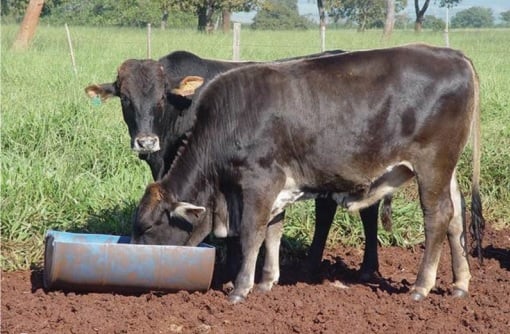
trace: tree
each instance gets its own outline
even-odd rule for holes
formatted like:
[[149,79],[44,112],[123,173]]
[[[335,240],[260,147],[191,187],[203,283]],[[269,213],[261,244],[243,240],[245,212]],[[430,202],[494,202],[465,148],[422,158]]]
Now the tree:
[[424,17],[423,24],[423,28],[428,29],[430,29],[434,31],[442,31],[444,30],[446,25],[445,21],[432,15],[427,15]]
[[266,0],[254,18],[251,27],[254,29],[276,30],[307,29],[311,23],[306,18],[299,15],[297,4],[297,0]]
[[389,40],[390,37],[393,31],[395,20],[395,0],[386,0],[386,16],[384,28],[383,33],[383,40]]
[[453,17],[452,22],[452,27],[457,28],[464,28],[469,27],[476,28],[489,27],[493,25],[494,21],[493,13],[490,8],[478,7],[472,7],[465,10],[459,12]]
[[320,25],[320,30],[325,29],[326,24],[325,9],[323,2],[323,0],[317,0],[317,3],[319,15]]
[[507,25],[510,24],[510,10],[500,13],[501,18]]
[[[424,18],[430,2],[430,0],[426,0],[421,8],[420,9],[419,0],[414,0],[415,4],[416,21],[415,22],[415,30],[416,32],[420,32],[422,30]],[[462,0],[435,0],[435,3],[439,3],[439,7],[446,7],[451,8],[456,5],[460,3]]]
[[13,49],[18,50],[23,50],[28,48],[28,46],[34,35],[38,24],[40,15],[44,4],[44,0],[30,0],[27,8],[17,36],[15,42],[14,40]]
[[[368,28],[377,27],[383,27],[386,15],[386,0],[329,0],[327,3],[327,8],[330,16],[334,17],[335,22],[340,18],[346,18],[356,23],[358,27],[358,31],[363,31]],[[407,0],[395,0],[395,11],[398,12],[404,9],[407,4]]]
[[234,11],[248,11],[256,8],[262,0],[189,0],[185,1],[179,0],[159,0],[161,1],[169,3],[169,5],[174,6],[179,9],[188,12],[192,12],[196,14],[198,18],[198,31],[206,31],[208,27],[213,27],[213,16],[217,13],[221,13],[225,11],[231,12]]

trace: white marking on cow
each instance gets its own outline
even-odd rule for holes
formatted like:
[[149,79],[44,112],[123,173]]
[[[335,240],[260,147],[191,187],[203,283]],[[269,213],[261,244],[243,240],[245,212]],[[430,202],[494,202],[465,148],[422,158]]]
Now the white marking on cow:
[[215,237],[220,238],[226,238],[228,235],[228,230],[226,224],[222,223],[217,223],[214,225],[214,229],[213,232]]
[[[383,174],[375,179],[368,185],[367,190],[361,193],[351,193],[345,192],[331,193],[331,198],[339,205],[345,208],[349,211],[356,211],[368,207],[387,195],[391,194],[414,176],[413,168],[410,162],[403,161],[396,164],[388,166]],[[285,186],[278,195],[273,205],[271,212],[271,219],[283,211],[287,205],[302,200],[313,199],[323,195],[318,193],[308,193],[299,188],[292,176],[287,175]]]
[[273,204],[270,221],[284,210],[286,206],[299,200],[312,199],[318,195],[310,193],[306,193],[299,189],[293,177],[288,175],[284,187],[277,197]]
[[388,166],[385,173],[372,181],[366,192],[362,194],[354,194],[354,195],[343,193],[337,194],[333,194],[333,199],[339,204],[345,207],[349,211],[356,211],[363,209],[372,205],[385,196],[391,194],[404,184],[414,176],[413,168],[410,162],[406,161],[403,161],[396,164]]

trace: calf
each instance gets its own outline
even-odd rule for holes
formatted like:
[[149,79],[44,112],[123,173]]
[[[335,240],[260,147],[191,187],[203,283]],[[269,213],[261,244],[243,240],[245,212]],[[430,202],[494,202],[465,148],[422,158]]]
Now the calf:
[[[127,60],[119,68],[116,82],[88,86],[85,90],[90,97],[98,96],[104,100],[114,96],[120,97],[123,115],[131,137],[131,148],[144,160],[149,164],[154,180],[160,180],[165,175],[174,159],[185,135],[191,128],[196,117],[194,109],[188,110],[195,93],[204,82],[208,82],[217,75],[232,69],[255,64],[250,62],[230,62],[204,59],[185,51],[176,51],[162,58],[158,61],[148,60]],[[316,227],[308,258],[308,268],[310,273],[317,272],[327,237],[337,206],[336,202],[327,196],[316,198]],[[366,238],[365,254],[361,268],[361,280],[369,280],[378,270],[377,241],[377,221],[379,202],[360,211]],[[236,250],[237,238],[227,238],[229,259],[240,253]],[[307,56],[280,60],[288,61],[304,58],[315,58],[320,56],[340,54],[345,51],[337,50]],[[224,237],[227,233],[224,224],[216,224],[215,235]],[[384,203],[386,220],[388,221],[391,197],[386,197]],[[234,264],[241,261],[228,261],[232,272],[238,271]],[[271,230],[281,231],[281,227],[275,226]],[[275,263],[276,259],[266,258],[268,262]],[[283,213],[274,221],[279,222],[283,217]],[[267,251],[268,257],[274,253]],[[279,235],[272,239],[279,239]]]
[[[243,262],[230,297],[233,302],[242,301],[253,287],[256,258],[269,222],[293,201],[327,195],[349,210],[356,210],[368,207],[416,176],[425,226],[425,251],[411,296],[415,300],[423,300],[434,286],[442,243],[447,235],[451,251],[455,297],[467,296],[470,277],[463,220],[462,198],[455,176],[456,166],[471,131],[473,136],[472,229],[479,230],[483,225],[479,191],[480,147],[479,83],[471,61],[459,51],[418,44],[282,63],[253,65],[230,71],[215,78],[201,91],[193,106],[197,119],[187,142],[163,179],[149,185],[137,208],[133,225],[133,241],[138,243],[192,245],[204,238],[212,221],[228,219],[231,228],[240,234]],[[274,278],[264,270],[262,284]],[[478,234],[476,240],[480,246],[482,236]]]

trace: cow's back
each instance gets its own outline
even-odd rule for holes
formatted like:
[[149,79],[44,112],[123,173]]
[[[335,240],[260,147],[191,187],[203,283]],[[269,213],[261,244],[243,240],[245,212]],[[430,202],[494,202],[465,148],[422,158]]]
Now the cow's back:
[[220,73],[225,72],[231,69],[251,64],[251,62],[236,62],[207,59],[202,58],[192,53],[185,51],[175,51],[163,57],[158,60],[163,66],[170,80],[175,82],[174,84],[178,83],[184,76],[199,76],[203,78],[207,81],[211,79]]
[[293,170],[294,176],[312,184],[327,183],[331,180],[346,184],[332,184],[331,187],[348,187],[381,175],[387,167],[403,161],[415,162],[421,156],[416,152],[428,149],[434,153],[447,140],[458,144],[447,146],[453,155],[451,161],[456,161],[467,139],[471,117],[468,106],[473,88],[472,69],[468,61],[460,52],[420,45],[349,53],[343,55],[277,64],[249,66],[222,74],[210,83],[197,102],[198,116],[196,139],[220,161],[231,159],[242,161],[252,154],[260,154],[260,159],[276,157],[278,163]]

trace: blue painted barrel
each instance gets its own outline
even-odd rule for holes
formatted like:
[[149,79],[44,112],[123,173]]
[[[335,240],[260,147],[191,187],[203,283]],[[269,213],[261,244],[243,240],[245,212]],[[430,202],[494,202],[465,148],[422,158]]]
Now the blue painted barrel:
[[175,291],[179,290],[202,291],[209,289],[214,269],[215,248],[206,244],[202,244],[197,247],[148,245],[129,244],[130,237],[100,234],[71,233],[50,230],[46,232],[45,243],[44,266],[43,282],[46,290],[93,291],[116,291],[131,292],[154,291]]

